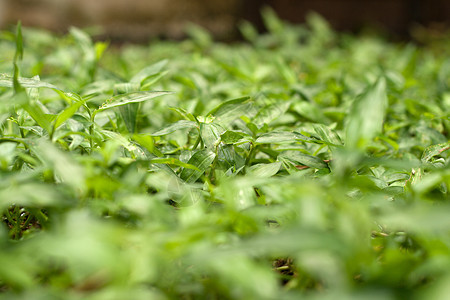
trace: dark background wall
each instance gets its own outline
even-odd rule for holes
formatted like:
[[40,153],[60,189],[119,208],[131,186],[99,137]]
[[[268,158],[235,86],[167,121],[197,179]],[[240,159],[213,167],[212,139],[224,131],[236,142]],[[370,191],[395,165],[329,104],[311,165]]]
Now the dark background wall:
[[58,31],[65,31],[68,27],[73,25],[82,27],[96,25],[103,27],[105,35],[113,39],[130,40],[144,40],[156,35],[171,38],[182,38],[187,23],[192,22],[205,27],[220,39],[231,39],[237,37],[236,24],[239,20],[246,19],[251,21],[262,29],[260,10],[263,5],[270,5],[280,17],[292,22],[303,22],[308,12],[315,11],[324,16],[336,29],[354,31],[369,24],[406,38],[412,25],[418,24],[448,28],[450,19],[450,0],[226,0],[61,0],[0,0],[0,27],[5,28],[21,19],[24,25],[41,27]]
[[[250,2],[254,2],[254,6],[262,3],[272,6],[282,18],[294,22],[303,22],[307,11],[316,11],[330,21],[334,28],[342,30],[356,30],[366,25],[374,25],[380,28],[400,34],[407,34],[412,25],[416,24],[429,25],[438,23],[449,26],[450,16],[450,0],[312,0],[269,0],[261,1],[255,0],[247,3],[251,6]],[[258,15],[251,15],[257,21]]]

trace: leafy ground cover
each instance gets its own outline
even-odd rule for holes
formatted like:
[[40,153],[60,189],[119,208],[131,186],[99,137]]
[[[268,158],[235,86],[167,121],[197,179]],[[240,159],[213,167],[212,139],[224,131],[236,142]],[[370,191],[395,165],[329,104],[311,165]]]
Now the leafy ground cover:
[[95,42],[84,32],[75,28],[64,38],[33,29],[2,32],[0,44],[0,207],[3,221],[0,227],[0,297],[11,299],[423,299],[446,299],[450,291],[450,247],[449,158],[450,64],[448,39],[428,47],[389,43],[377,36],[354,36],[336,33],[318,16],[312,15],[306,26],[289,26],[268,10],[263,12],[268,33],[259,35],[251,25],[243,22],[241,30],[247,41],[233,44],[215,43],[207,32],[193,26],[189,30],[190,38],[184,41],[155,41],[146,46],[133,44],[110,48],[105,42]]

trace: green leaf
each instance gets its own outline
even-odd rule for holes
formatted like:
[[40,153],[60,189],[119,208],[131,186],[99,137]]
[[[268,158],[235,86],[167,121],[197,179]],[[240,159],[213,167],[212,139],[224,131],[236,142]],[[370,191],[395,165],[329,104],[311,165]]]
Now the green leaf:
[[231,130],[227,130],[221,134],[221,142],[225,143],[226,144],[233,144],[237,143],[241,141],[247,142],[251,140],[251,136],[243,132]]
[[294,85],[297,81],[297,75],[291,67],[285,62],[281,56],[280,56],[275,59],[275,65],[278,71],[283,78],[289,85],[290,86]]
[[140,90],[140,85],[139,83],[135,83],[125,82],[126,83],[120,82],[122,83],[118,83],[114,84],[114,94],[120,95],[129,93],[136,92]]
[[[29,271],[30,266],[28,264],[29,261],[21,259],[18,259],[18,255],[13,253],[2,253],[2,256],[0,256],[0,264],[3,266],[0,270],[0,276],[5,284],[11,287],[21,289],[25,289],[32,288],[35,284],[35,280],[33,275]],[[10,196],[14,197],[15,195],[12,190],[10,195],[1,195],[4,193],[0,192],[2,199],[8,199],[2,196]],[[5,208],[7,207],[3,207],[2,210]],[[29,204],[26,203],[22,205]]]
[[250,97],[242,97],[240,98],[234,99],[226,101],[217,106],[208,113],[207,116],[214,116],[217,122],[223,122],[225,123],[238,118],[245,113],[244,107],[247,106]]
[[[154,151],[155,150],[154,143],[152,136],[147,134],[133,134],[132,137],[132,139],[145,148],[151,153],[155,154]],[[157,155],[157,156],[161,156],[159,155]]]
[[207,148],[212,151],[214,150],[217,145],[220,139],[221,134],[226,131],[219,124],[213,123],[200,123],[200,134],[204,144],[206,148]]
[[23,58],[23,38],[21,26],[21,21],[18,21],[16,28],[16,50],[14,58],[14,60],[15,64],[18,60],[22,60]]
[[313,124],[313,127],[315,131],[319,138],[327,144],[333,146],[342,146],[342,142],[338,134],[327,126],[322,124]]
[[329,121],[325,116],[323,112],[318,106],[313,104],[313,103],[306,101],[302,101],[297,103],[296,103],[294,107],[294,110],[303,117],[313,122],[321,123],[325,123],[325,124],[329,123]]
[[423,153],[422,156],[421,161],[425,163],[429,162],[431,159],[433,157],[440,154],[445,151],[450,149],[450,142],[446,142],[448,143],[443,143],[435,145],[432,145],[426,148]]
[[85,100],[81,99],[79,99],[69,94],[66,94],[66,97],[68,97],[73,100],[73,102],[61,112],[59,113],[54,121],[54,123],[53,128],[56,129],[75,114],[78,110],[85,102]]
[[327,168],[328,166],[324,161],[317,157],[302,153],[303,152],[295,151],[285,151],[280,154],[278,158],[282,158],[287,159],[299,164],[318,169]]
[[213,41],[213,40],[210,33],[205,29],[200,26],[193,23],[191,23],[186,25],[186,32],[189,36],[198,46],[203,47],[201,48],[208,47]]
[[282,162],[273,162],[275,163],[261,164],[257,164],[252,166],[248,169],[249,173],[250,174],[256,177],[261,178],[266,178],[274,176],[279,170],[281,166]]
[[19,184],[13,182],[8,188],[4,188],[0,190],[0,209],[3,210],[12,205],[17,205],[33,207],[68,205],[66,199],[60,199],[61,195],[57,192],[53,186],[51,186],[36,182],[23,182]]
[[74,158],[74,157],[65,152],[62,151],[55,146],[51,143],[45,140],[41,139],[34,148],[34,151],[38,157],[42,160],[44,164],[55,172],[57,179],[66,184],[70,186],[76,190],[84,190],[85,186],[85,171],[82,167]]
[[70,33],[78,43],[85,52],[89,52],[89,51],[93,50],[93,46],[94,46],[90,37],[87,33],[75,27],[71,27],[70,29]]
[[365,149],[370,141],[378,134],[381,133],[384,118],[387,105],[386,86],[385,80],[383,78],[379,78],[373,85],[369,86],[363,94],[355,100],[346,121],[347,125],[346,140],[345,144],[347,148],[354,149],[354,148]]
[[257,126],[261,126],[266,123],[267,124],[268,124],[275,119],[285,114],[289,107],[291,103],[290,101],[279,101],[279,102],[271,105],[265,106],[260,110],[258,112],[256,116],[253,121]]
[[[43,82],[35,78],[30,78],[18,77],[18,81],[21,85],[22,87],[27,88],[42,88],[42,87],[56,90],[60,90],[59,88],[49,83]],[[9,75],[3,73],[1,74],[0,75],[0,87],[13,87],[13,77]]]
[[182,167],[186,169],[190,169],[201,172],[200,171],[196,166],[186,163],[174,158],[155,158],[150,160],[151,163],[164,164],[169,164],[178,166]]
[[197,126],[197,123],[192,121],[182,120],[175,122],[164,128],[163,128],[152,134],[150,135],[155,136],[161,136],[166,135],[181,129],[189,129],[193,128]]
[[294,132],[278,131],[271,131],[273,132],[265,133],[263,134],[256,139],[255,142],[259,144],[286,143],[291,143],[301,141],[311,141],[312,139],[303,135],[299,133]]
[[49,133],[53,132],[52,131],[51,121],[54,119],[50,116],[44,113],[41,107],[36,103],[30,103],[32,102],[25,104],[24,103],[23,107],[36,123],[44,129]]
[[162,69],[167,65],[168,61],[169,60],[165,59],[156,63],[146,67],[140,71],[130,79],[131,84],[132,83],[137,83],[141,85],[146,79],[152,76],[154,76],[161,72]]
[[188,120],[192,121],[196,121],[195,117],[190,113],[184,109],[179,107],[169,107],[169,109],[174,111],[176,112],[185,119]]
[[256,28],[251,22],[244,20],[239,24],[239,30],[243,37],[250,42],[255,43],[257,39],[259,34],[257,29]]
[[97,112],[112,108],[121,106],[126,105],[130,103],[138,103],[146,101],[154,98],[173,93],[166,91],[142,91],[138,92],[134,92],[126,94],[115,96],[108,100],[98,108]]
[[187,169],[183,169],[180,175],[180,178],[189,183],[193,183],[193,182],[197,181],[210,166],[213,162],[216,156],[214,152],[205,149],[201,150],[195,152],[191,157],[187,163],[196,167],[199,170]]
[[83,69],[89,77],[90,80],[94,80],[95,75],[97,66],[96,67],[98,55],[100,55],[101,47],[96,49],[96,47],[87,33],[75,27],[71,27],[69,31],[79,47],[80,47],[83,53],[83,59],[82,61]]
[[137,119],[139,108],[139,103],[131,103],[128,105],[124,106],[120,106],[119,109],[120,113],[127,128],[128,132],[133,133],[135,132],[137,124]]
[[108,130],[100,130],[100,132],[110,139],[113,140],[129,151],[129,152],[134,153],[137,149],[136,145],[133,143],[126,137],[116,132]]
[[285,27],[282,21],[277,15],[273,8],[272,8],[268,6],[264,6],[261,12],[264,24],[268,30],[272,33],[276,34],[280,34],[284,31],[284,27]]

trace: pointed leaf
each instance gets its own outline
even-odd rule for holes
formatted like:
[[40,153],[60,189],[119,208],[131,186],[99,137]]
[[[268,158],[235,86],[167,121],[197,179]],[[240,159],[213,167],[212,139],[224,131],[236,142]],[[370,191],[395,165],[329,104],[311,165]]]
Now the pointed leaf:
[[206,148],[207,148],[212,151],[216,147],[221,135],[225,130],[219,124],[213,123],[201,123],[200,126],[200,131],[201,137]]
[[164,128],[163,128],[156,132],[150,135],[155,136],[161,136],[166,135],[178,130],[183,129],[189,129],[194,128],[197,124],[196,122],[184,120],[180,120]]
[[[22,87],[27,88],[43,88],[41,87],[57,90],[62,90],[57,87],[49,83],[43,82],[35,78],[30,78],[18,77],[18,81],[21,85]],[[3,73],[1,74],[0,75],[0,87],[13,87],[13,77],[9,75]]]
[[221,134],[221,142],[225,143],[226,144],[233,144],[238,143],[238,142],[243,140],[246,142],[250,141],[251,137],[251,136],[243,132],[230,130],[228,130]]
[[157,74],[167,65],[168,61],[167,59],[166,59],[146,67],[140,71],[134,76],[131,78],[130,82],[132,83],[136,83],[140,84],[147,78],[151,76],[153,76]]
[[23,39],[21,25],[21,21],[18,21],[16,29],[16,50],[14,60],[14,62],[16,62],[23,59]]
[[273,162],[275,163],[262,164],[258,164],[254,165],[249,168],[249,173],[256,177],[263,178],[267,178],[272,176],[276,174],[279,170],[281,166],[281,162]]
[[169,109],[174,111],[178,113],[181,116],[187,120],[194,121],[196,120],[194,116],[190,113],[184,109],[179,107],[169,107]]
[[124,106],[120,106],[119,109],[120,113],[127,128],[127,129],[130,133],[134,133],[136,128],[138,112],[139,110],[139,103],[131,103],[128,105]]
[[84,103],[85,101],[78,99],[74,97],[70,97],[73,101],[70,105],[57,115],[57,116],[54,122],[53,128],[55,129],[59,127],[61,125],[67,120],[73,116]]
[[257,126],[261,126],[265,123],[268,124],[275,119],[285,114],[289,107],[291,103],[290,101],[280,101],[280,102],[270,105],[264,107],[260,110],[256,116],[253,121]]
[[173,92],[163,91],[143,91],[139,92],[136,92],[115,96],[110,99],[103,104],[98,108],[97,112],[116,107],[129,104],[130,103],[137,103],[145,101],[164,95],[170,94]]
[[51,131],[52,126],[51,125],[51,121],[52,117],[44,113],[40,106],[34,103],[29,103],[24,105],[23,106],[23,107],[31,117],[35,120],[37,124],[50,133]]
[[367,145],[377,134],[381,132],[387,103],[386,90],[386,84],[384,79],[382,77],[376,81],[374,85],[368,87],[362,95],[356,99],[348,116],[347,123],[346,146],[349,148],[357,148],[364,149]]
[[215,116],[218,120],[222,120],[225,121],[227,120],[224,120],[230,116],[234,118],[238,118],[240,113],[241,115],[242,113],[242,108],[245,103],[251,98],[249,97],[243,97],[239,98],[226,101],[217,106],[206,115],[208,116],[212,115]]
[[297,103],[294,107],[294,110],[303,117],[314,122],[323,123],[327,124],[329,122],[325,116],[322,110],[316,105],[311,102],[307,101],[302,101]]
[[204,150],[200,150],[194,153],[187,163],[190,165],[192,165],[198,168],[198,170],[188,169],[184,168],[180,175],[180,178],[189,183],[193,183],[194,182],[201,177],[204,172],[208,169],[213,162],[215,158],[215,153],[206,149]]
[[319,138],[327,144],[329,145],[336,146],[342,146],[342,142],[338,134],[332,130],[327,126],[322,124],[313,124],[313,127],[315,131]]
[[191,169],[196,171],[200,171],[196,166],[186,163],[174,158],[155,158],[150,160],[151,163],[164,164],[169,164],[178,166],[182,167],[186,169]]
[[301,134],[300,133],[283,131],[275,131],[263,134],[257,138],[255,142],[261,144],[282,143],[304,141],[311,141],[312,139]]
[[324,161],[317,157],[305,154],[301,152],[297,151],[285,151],[279,155],[279,158],[282,158],[290,160],[300,164],[314,168],[320,169],[328,167],[326,163]]
[[140,145],[146,149],[151,153],[156,155],[156,153],[154,153],[154,142],[152,136],[151,136],[147,134],[133,134],[132,139]]
[[53,169],[56,175],[63,182],[75,189],[83,189],[85,186],[85,177],[84,170],[78,162],[73,159],[73,157],[62,151],[50,142],[41,139],[34,148],[34,151],[39,158],[44,162],[44,164]]

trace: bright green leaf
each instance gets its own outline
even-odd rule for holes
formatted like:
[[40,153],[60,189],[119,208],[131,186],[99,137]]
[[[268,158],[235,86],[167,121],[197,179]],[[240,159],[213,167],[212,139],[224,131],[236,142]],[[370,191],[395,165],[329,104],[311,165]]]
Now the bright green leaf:
[[381,133],[384,118],[387,105],[386,86],[385,80],[383,78],[379,78],[375,83],[367,88],[364,93],[355,100],[348,116],[346,126],[347,130],[346,135],[346,147],[352,149],[356,148],[365,149],[370,141],[379,133]]
[[140,92],[136,92],[115,96],[108,100],[98,108],[97,112],[112,108],[117,107],[131,103],[138,103],[146,101],[154,98],[172,93],[173,92],[161,91],[142,91]]

